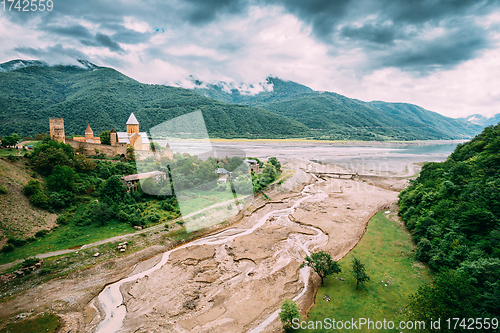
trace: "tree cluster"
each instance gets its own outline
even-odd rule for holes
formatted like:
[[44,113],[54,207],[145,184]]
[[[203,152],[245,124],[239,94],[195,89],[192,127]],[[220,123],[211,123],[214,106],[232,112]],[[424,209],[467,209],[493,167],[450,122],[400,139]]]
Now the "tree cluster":
[[[438,272],[453,270],[474,287],[471,295],[475,293],[481,299],[479,308],[482,313],[496,316],[500,316],[500,124],[486,129],[472,140],[464,144],[460,144],[444,163],[426,163],[417,179],[406,189],[400,193],[400,214],[418,246],[416,255],[418,259],[429,264],[432,269]],[[474,302],[474,297],[462,299],[466,302]]]

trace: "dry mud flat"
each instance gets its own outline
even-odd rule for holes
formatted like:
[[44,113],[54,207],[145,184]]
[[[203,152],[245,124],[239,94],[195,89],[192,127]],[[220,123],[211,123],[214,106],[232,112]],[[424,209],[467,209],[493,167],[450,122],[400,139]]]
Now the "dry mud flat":
[[[297,301],[303,312],[311,306],[319,280],[313,273],[305,279],[298,268],[307,252],[321,249],[329,252],[338,260],[355,246],[363,234],[372,215],[397,200],[397,192],[384,189],[353,180],[327,178],[323,181],[315,181],[313,177],[303,172],[321,171],[326,166],[302,162],[297,165],[300,169],[289,182],[297,182],[297,177],[315,184],[302,191],[271,195],[273,201],[226,230],[217,242],[205,244],[201,241],[171,252],[166,263],[160,268],[139,279],[121,284],[120,289],[127,312],[119,332],[246,332],[254,329],[278,309],[284,299],[297,297],[309,281],[308,291]],[[94,331],[105,317],[99,299],[95,298],[86,310],[86,324],[83,330],[89,332]],[[279,319],[271,322],[263,331],[279,330]],[[251,233],[240,236],[233,236],[254,226],[260,221],[263,223]],[[150,260],[149,267],[159,262],[160,256]]]

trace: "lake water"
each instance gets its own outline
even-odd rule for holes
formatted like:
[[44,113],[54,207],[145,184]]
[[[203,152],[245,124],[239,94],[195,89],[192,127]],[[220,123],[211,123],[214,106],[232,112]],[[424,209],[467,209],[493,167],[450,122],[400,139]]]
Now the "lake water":
[[465,142],[464,140],[427,141],[404,143],[326,143],[293,142],[218,142],[212,142],[212,146],[219,156],[223,156],[225,152],[229,153],[239,150],[243,151],[246,156],[261,158],[266,158],[270,156],[275,156],[279,159],[287,160],[296,157],[301,156],[325,163],[337,164],[347,169],[361,173],[399,173],[404,172],[408,164],[429,161],[439,162],[445,160],[454,150],[459,143]]
[[[182,153],[197,154],[202,158],[210,156],[216,156],[222,158],[226,156],[255,157],[261,159],[274,156],[281,160],[289,160],[299,157],[303,157],[324,163],[337,164],[346,169],[363,174],[400,174],[405,172],[409,164],[430,161],[437,162],[444,161],[453,151],[459,143],[467,142],[463,140],[442,140],[436,141],[400,142],[396,143],[386,142],[363,143],[357,142],[332,143],[326,142],[276,141],[245,141],[241,142],[201,141],[185,141],[169,142],[174,153]],[[163,140],[157,140],[164,147],[167,142]]]

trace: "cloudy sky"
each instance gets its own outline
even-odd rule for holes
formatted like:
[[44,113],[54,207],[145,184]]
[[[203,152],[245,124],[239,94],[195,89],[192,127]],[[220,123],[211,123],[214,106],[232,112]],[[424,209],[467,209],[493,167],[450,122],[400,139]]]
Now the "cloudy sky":
[[86,59],[98,65],[112,67],[141,82],[163,84],[185,83],[190,74],[202,81],[224,81],[249,84],[262,82],[270,75],[298,82],[317,90],[333,91],[357,99],[413,103],[448,116],[459,117],[477,113],[489,116],[500,112],[500,1],[478,0],[186,0],[52,0],[53,11],[20,12],[13,7],[9,12],[10,1],[6,0],[6,8],[0,8],[0,63],[15,59],[39,59],[52,63],[74,63],[75,59]]

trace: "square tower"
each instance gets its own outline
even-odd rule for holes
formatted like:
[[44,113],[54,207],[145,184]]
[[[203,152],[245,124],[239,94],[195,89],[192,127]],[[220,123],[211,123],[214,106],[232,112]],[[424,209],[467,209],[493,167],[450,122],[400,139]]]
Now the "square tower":
[[65,139],[64,122],[63,118],[49,118],[50,136],[52,140],[58,141],[64,143],[65,143]]

